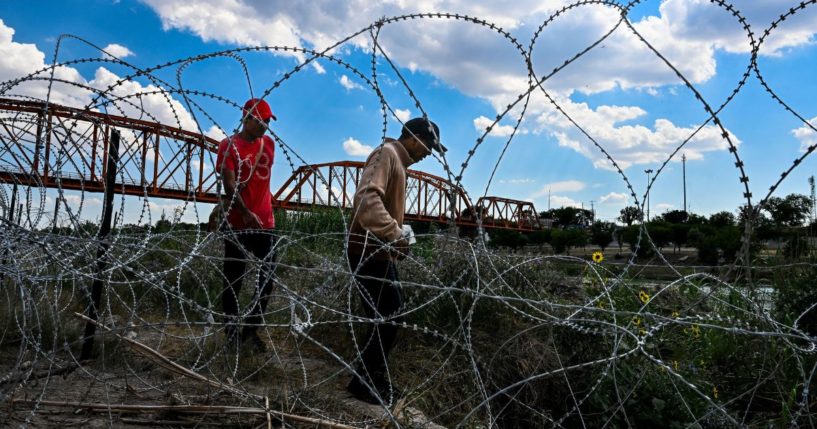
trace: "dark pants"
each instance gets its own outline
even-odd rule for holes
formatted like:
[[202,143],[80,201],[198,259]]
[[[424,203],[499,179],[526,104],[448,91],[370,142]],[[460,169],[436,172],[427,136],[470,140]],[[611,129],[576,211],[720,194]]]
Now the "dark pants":
[[[403,317],[391,317],[400,312],[403,302],[403,294],[399,282],[398,273],[394,262],[370,259],[361,263],[359,258],[351,257],[350,262],[357,284],[357,292],[361,299],[363,309],[367,318],[372,319],[385,319],[392,322],[401,322]],[[373,322],[368,327],[364,342],[357,344],[363,347],[360,351],[363,368],[358,365],[358,371],[371,382],[380,385],[386,383],[384,379],[389,353],[394,343],[398,329],[396,325]]]
[[249,231],[234,231],[225,237],[225,245],[223,265],[224,283],[222,294],[222,303],[224,312],[227,316],[228,334],[236,334],[239,311],[238,299],[246,269],[246,260],[250,254],[261,260],[261,270],[258,283],[254,287],[253,299],[250,304],[251,309],[245,322],[254,326],[247,326],[247,330],[256,330],[262,322],[261,314],[265,311],[273,285],[276,256],[274,250],[275,238],[271,230],[253,230]]

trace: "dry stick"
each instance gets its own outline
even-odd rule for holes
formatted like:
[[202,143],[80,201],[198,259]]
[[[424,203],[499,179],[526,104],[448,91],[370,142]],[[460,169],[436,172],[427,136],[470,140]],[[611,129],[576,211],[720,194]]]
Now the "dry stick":
[[95,325],[100,327],[106,331],[125,341],[138,352],[158,360],[158,364],[166,369],[181,375],[186,376],[207,384],[213,387],[224,389],[239,396],[247,395],[256,400],[262,400],[263,396],[243,392],[233,387],[217,381],[208,378],[192,371],[172,361],[157,351],[144,344],[130,338],[125,337],[115,332],[106,326],[82,314],[74,312],[75,316]]
[[177,426],[181,425],[183,426],[187,425],[188,426],[197,425],[197,421],[177,420],[178,421],[170,420],[156,420],[148,419],[126,418],[120,418],[121,422],[135,425],[156,426],[160,425],[165,426],[169,426],[173,425]]
[[[308,417],[295,415],[269,409],[267,397],[251,394],[208,378],[192,371],[172,361],[157,351],[144,344],[130,338],[125,337],[115,332],[103,324],[93,320],[82,314],[74,312],[74,316],[96,325],[126,342],[136,351],[158,360],[159,365],[171,371],[218,388],[224,389],[231,393],[240,396],[247,395],[257,400],[266,399],[267,409],[229,406],[173,406],[151,405],[144,406],[136,405],[125,405],[113,406],[105,404],[84,404],[93,406],[84,408],[94,408],[98,405],[110,411],[132,409],[129,407],[152,407],[150,408],[141,408],[141,410],[176,410],[195,409],[200,411],[180,411],[187,412],[209,413],[214,409],[230,410],[222,413],[234,413],[259,414],[266,413],[271,426],[270,414],[274,414],[281,419],[288,419],[336,429],[358,429],[360,428]],[[79,402],[75,404],[55,401],[41,401],[40,404],[59,406],[80,406]],[[11,401],[16,403],[24,401]]]
[[[245,407],[225,405],[163,405],[141,404],[118,404],[70,402],[47,400],[43,400],[38,403],[43,406],[65,407],[96,412],[135,413],[158,411],[170,411],[178,413],[191,414],[266,414],[266,409],[257,407]],[[25,406],[31,406],[37,403],[36,401],[18,400],[11,400],[12,404],[19,404]]]
[[14,377],[10,377],[12,373],[9,373],[7,377],[0,380],[0,386],[24,381],[32,381],[37,379],[59,375],[66,375],[78,368],[78,364],[71,363],[66,366],[51,370],[43,370],[24,374],[20,374]]
[[[36,401],[18,400],[14,399],[9,402],[13,405],[19,405],[30,407],[35,405],[73,408],[92,412],[115,413],[138,413],[160,411],[169,411],[184,414],[202,414],[207,415],[211,414],[232,415],[269,415],[271,411],[263,408],[253,407],[245,407],[222,405],[147,405],[92,403],[70,402],[47,400]],[[361,429],[357,427],[312,418],[281,413],[275,413],[287,418],[316,425],[316,427],[324,427],[332,429]]]
[[[271,418],[271,414],[269,413],[266,414],[267,419],[267,423],[268,429],[272,429]],[[270,409],[269,405],[269,401],[268,397],[265,397],[265,407],[268,411]]]

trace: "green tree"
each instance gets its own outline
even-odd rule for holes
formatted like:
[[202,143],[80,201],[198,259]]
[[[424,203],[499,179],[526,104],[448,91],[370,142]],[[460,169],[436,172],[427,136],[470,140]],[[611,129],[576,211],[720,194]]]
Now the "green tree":
[[702,242],[706,235],[702,230],[703,228],[700,226],[691,226],[687,234],[687,243],[688,243],[697,248]]
[[792,231],[789,235],[783,248],[783,256],[789,260],[794,260],[808,256],[811,249],[807,236],[799,231]]
[[803,225],[808,216],[811,211],[812,203],[809,197],[801,194],[790,194],[783,198],[777,197],[770,197],[766,202],[762,208],[768,213],[775,224],[782,226],[794,227]]
[[682,210],[673,210],[663,213],[659,218],[669,223],[674,224],[678,224],[685,223],[689,219],[689,215],[686,211]]
[[531,232],[528,236],[529,242],[532,244],[538,244],[540,245],[546,243],[550,243],[551,239],[552,229],[543,229],[542,230],[538,230]]
[[172,229],[172,225],[171,221],[167,219],[166,215],[163,209],[159,220],[157,220],[155,228],[155,232],[160,233],[164,233],[169,231]]
[[[634,251],[636,247],[636,243],[639,243],[638,254],[639,257],[646,257],[652,254],[651,246],[648,244],[646,236],[641,234],[641,225],[632,225],[621,229],[623,230],[621,234],[623,241],[627,243],[632,251]],[[639,241],[639,236],[641,237],[640,242]]]
[[597,221],[591,226],[590,237],[590,242],[595,245],[599,246],[603,252],[613,239],[613,234],[616,228],[615,223],[609,222]]
[[751,222],[752,226],[751,235],[753,246],[757,251],[759,246],[762,247],[762,242],[769,240],[780,240],[785,233],[784,228],[776,226],[767,215],[765,211],[758,210],[757,206],[750,211],[745,204],[738,208],[738,226],[743,231],[747,222]]
[[647,231],[650,238],[658,250],[660,250],[672,240],[672,235],[671,224],[661,220],[656,221],[652,221],[647,224]]
[[670,224],[671,234],[671,240],[674,244],[673,249],[675,251],[676,247],[679,252],[682,246],[687,242],[689,232],[691,227],[689,225],[681,223]]
[[545,211],[540,213],[540,217],[554,219],[556,225],[562,228],[566,228],[572,226],[589,226],[592,219],[592,211],[570,206],[565,206]]
[[515,251],[525,246],[529,242],[528,237],[525,236],[518,231],[497,229],[493,229],[490,233],[491,240],[490,245],[494,247],[508,247]]
[[716,228],[720,228],[728,226],[733,226],[736,222],[735,215],[730,212],[726,211],[723,211],[712,214],[709,219],[709,225],[710,225]]
[[621,222],[630,227],[634,222],[642,220],[643,216],[643,212],[638,207],[634,206],[628,206],[620,210],[620,215],[618,218]]
[[94,223],[87,220],[80,223],[78,230],[81,234],[86,235],[84,236],[92,237],[96,236],[99,230],[99,226]]
[[575,228],[570,228],[566,229],[556,229],[552,231],[551,242],[554,252],[558,254],[565,253],[569,254],[571,248],[585,245],[587,242],[587,234],[583,229]]
[[727,263],[733,261],[741,247],[742,228],[734,225],[729,225],[718,228],[704,226],[699,229],[696,227],[692,228],[689,233],[689,240],[698,250],[698,257],[699,261],[706,264],[715,265],[722,263]]
[[688,216],[686,223],[690,225],[704,225],[708,223],[707,219],[703,216],[693,213],[689,213]]
[[618,245],[619,251],[620,252],[624,251],[623,250],[623,246],[624,240],[625,228],[617,227],[614,232],[614,235]]

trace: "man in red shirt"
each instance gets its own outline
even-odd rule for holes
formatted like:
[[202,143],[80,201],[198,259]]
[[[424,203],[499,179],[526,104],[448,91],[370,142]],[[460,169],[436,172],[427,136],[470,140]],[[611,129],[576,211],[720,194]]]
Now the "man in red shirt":
[[[242,108],[242,127],[240,132],[222,141],[219,146],[216,166],[225,191],[222,203],[227,219],[223,267],[224,287],[222,294],[222,303],[227,322],[225,333],[229,343],[234,345],[249,340],[255,349],[262,352],[266,351],[266,345],[258,334],[258,328],[263,322],[261,314],[265,311],[273,283],[275,264],[275,238],[273,234],[275,223],[271,202],[270,179],[274,155],[274,140],[265,134],[271,119],[276,119],[266,101],[254,98],[247,101]],[[238,305],[238,298],[246,268],[246,261],[250,254],[261,261],[261,271],[250,306],[244,327],[239,334],[238,328],[241,323]]]

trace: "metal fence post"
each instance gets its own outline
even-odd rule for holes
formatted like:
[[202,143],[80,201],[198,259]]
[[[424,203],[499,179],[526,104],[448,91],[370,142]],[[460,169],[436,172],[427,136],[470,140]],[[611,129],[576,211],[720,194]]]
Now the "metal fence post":
[[[97,234],[98,248],[96,259],[96,274],[93,282],[90,299],[87,310],[87,315],[92,321],[97,321],[99,316],[98,311],[100,304],[103,283],[101,276],[107,265],[104,259],[110,245],[105,241],[111,229],[111,225],[113,206],[113,200],[119,153],[120,134],[118,130],[111,129],[111,136],[109,143],[105,183],[103,214],[101,225]],[[96,327],[95,323],[87,322],[84,333],[84,339],[80,359],[85,361],[91,357]]]

